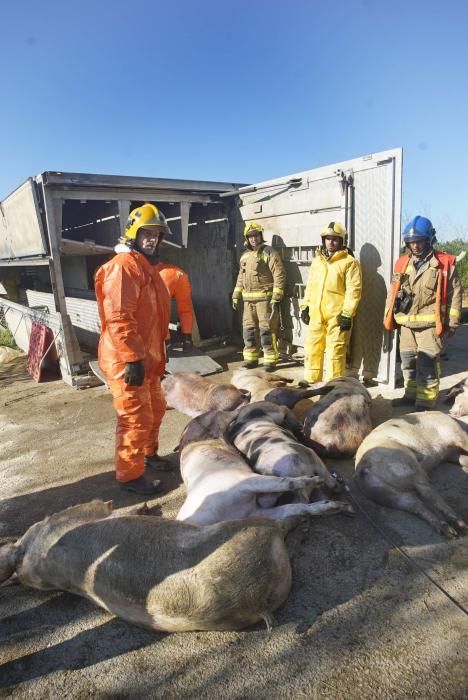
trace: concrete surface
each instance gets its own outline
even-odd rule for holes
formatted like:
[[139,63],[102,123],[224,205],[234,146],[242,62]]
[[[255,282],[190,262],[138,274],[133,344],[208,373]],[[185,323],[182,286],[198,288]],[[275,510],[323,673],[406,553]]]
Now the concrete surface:
[[[293,532],[287,539],[293,568],[293,586],[287,602],[276,614],[277,623],[270,636],[261,625],[243,631],[175,634],[151,633],[112,617],[85,600],[67,593],[39,591],[16,585],[0,588],[0,697],[31,698],[341,698],[353,699],[388,698],[460,699],[468,697],[468,621],[466,615],[392,545],[398,544],[464,607],[468,608],[468,538],[447,542],[416,517],[374,505],[352,490],[353,496],[393,543],[388,542],[359,509],[354,519],[342,515],[311,519],[309,525]],[[103,386],[78,392],[58,381],[36,385],[26,374],[24,357],[0,365],[0,468],[1,472],[0,537],[22,534],[31,524],[62,508],[94,498],[113,499],[115,509],[124,509],[144,499],[119,490],[113,476],[114,415],[109,394]],[[441,465],[432,480],[461,516],[468,520],[468,476],[454,464]],[[468,370],[468,326],[463,326],[449,345],[447,359],[442,360],[443,389],[454,385]],[[162,474],[164,494],[148,504],[166,517],[174,517],[184,497],[178,473]],[[188,419],[174,411],[167,411],[161,432],[161,453],[171,452]],[[371,389],[375,424],[392,416],[390,399],[402,391],[390,392],[378,387]],[[328,463],[350,479],[354,466],[350,460]],[[238,355],[214,381],[226,381],[241,359]],[[303,368],[287,368],[284,373],[300,379]]]

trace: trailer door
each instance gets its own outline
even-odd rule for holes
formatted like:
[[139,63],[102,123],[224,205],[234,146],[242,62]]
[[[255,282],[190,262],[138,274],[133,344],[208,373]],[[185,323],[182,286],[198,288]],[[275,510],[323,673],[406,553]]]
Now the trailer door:
[[0,260],[19,259],[40,256],[46,256],[48,252],[41,221],[35,188],[33,180],[30,178],[0,203]]
[[353,370],[393,387],[395,382],[396,350],[382,325],[386,293],[391,277],[394,261],[399,254],[401,202],[402,149],[394,149],[264,182],[240,189],[240,211],[245,222],[253,220],[258,221],[264,226],[266,240],[282,250],[288,277],[287,295],[290,304],[283,304],[283,333],[293,345],[304,347],[306,329],[300,321],[300,301],[303,296],[309,268],[316,248],[321,244],[320,232],[331,221],[338,221],[345,225],[349,234],[349,245],[361,263],[363,279],[363,296],[354,325],[349,360]]

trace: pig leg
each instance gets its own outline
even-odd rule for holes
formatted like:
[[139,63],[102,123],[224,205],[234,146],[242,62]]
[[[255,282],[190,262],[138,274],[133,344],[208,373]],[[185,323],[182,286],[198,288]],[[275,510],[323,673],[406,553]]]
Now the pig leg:
[[[360,490],[371,500],[381,505],[405,511],[416,515],[427,522],[438,532],[447,537],[456,537],[458,533],[439,517],[429,510],[419,496],[411,489],[415,488],[414,480],[412,485],[408,484],[403,488],[401,483],[400,488],[396,488],[389,483],[384,481],[368,467],[366,467],[357,472],[356,477]],[[418,480],[418,485],[423,483],[421,477]],[[430,484],[426,484],[431,489]]]
[[20,550],[12,543],[8,543],[1,547],[0,548],[0,583],[8,580],[15,573],[18,561],[18,558],[21,554]]
[[468,455],[466,455],[460,454],[458,460],[459,464],[464,468],[464,470],[468,469]]
[[307,476],[293,477],[282,477],[258,475],[244,480],[240,485],[241,489],[245,492],[253,492],[259,495],[263,494],[294,491],[306,488],[314,488],[323,485],[323,479],[317,476],[311,477]]
[[339,512],[354,513],[353,509],[351,505],[343,502],[333,501],[320,501],[308,504],[304,503],[292,504],[287,504],[271,508],[258,509],[255,515],[265,518],[282,520],[294,516],[312,516],[326,514],[334,514]]
[[[446,521],[457,530],[468,530],[468,525],[459,517],[430,484],[426,484],[421,482],[416,482],[415,485],[416,490],[423,501],[435,510],[443,515]],[[443,523],[444,527],[447,523]]]

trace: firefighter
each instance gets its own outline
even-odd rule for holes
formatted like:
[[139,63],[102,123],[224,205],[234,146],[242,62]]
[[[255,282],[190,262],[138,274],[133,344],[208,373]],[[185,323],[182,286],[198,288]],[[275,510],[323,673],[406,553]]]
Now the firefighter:
[[240,258],[240,268],[236,284],[232,296],[232,309],[237,310],[240,299],[243,299],[243,330],[244,348],[243,352],[244,362],[242,366],[246,368],[255,368],[258,364],[260,345],[263,351],[264,369],[269,372],[274,370],[278,359],[277,336],[279,325],[279,307],[284,294],[285,280],[285,271],[279,252],[266,244],[263,237],[264,229],[259,223],[249,222],[244,229],[245,245],[247,249]]
[[360,265],[346,246],[347,234],[342,225],[336,222],[330,222],[321,233],[322,244],[311,264],[304,297],[300,305],[302,321],[309,326],[304,349],[305,380],[311,383],[322,381],[325,354],[326,359],[325,364],[326,380],[345,375],[347,348],[349,344],[353,320],[361,298],[361,276]]
[[392,401],[392,406],[412,406],[417,412],[434,408],[439,394],[440,355],[445,339],[454,334],[461,318],[462,295],[461,284],[455,267],[456,257],[443,252],[434,251],[435,230],[430,220],[421,216],[415,216],[403,231],[403,240],[409,252],[400,257],[396,263],[386,305],[384,326],[388,331],[400,328],[400,352],[405,391],[403,397]]
[[193,347],[192,335],[193,325],[192,291],[189,276],[180,268],[172,264],[160,262],[155,266],[165,284],[171,298],[175,299],[182,337],[182,346],[183,352],[189,352]]
[[148,479],[145,475],[145,467],[163,468],[164,463],[157,455],[159,429],[166,407],[159,380],[165,369],[165,339],[169,323],[170,305],[168,292],[157,270],[157,249],[162,239],[170,230],[162,213],[155,205],[146,203],[131,212],[123,235],[115,249],[118,254],[98,269],[94,280],[101,326],[98,355],[99,365],[107,379],[117,417],[115,466],[117,479],[125,489],[142,494],[152,494],[158,491],[159,482]]

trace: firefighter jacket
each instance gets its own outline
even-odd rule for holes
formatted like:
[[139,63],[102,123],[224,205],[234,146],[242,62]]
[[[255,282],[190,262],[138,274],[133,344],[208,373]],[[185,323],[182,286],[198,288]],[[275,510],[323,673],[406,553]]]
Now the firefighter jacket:
[[248,250],[243,253],[240,259],[240,268],[235,288],[232,297],[233,301],[241,299],[247,302],[253,302],[269,300],[273,302],[280,302],[284,294],[286,274],[279,252],[264,243],[258,250]]
[[306,288],[305,295],[300,304],[301,309],[309,308],[310,319],[319,323],[335,318],[342,313],[352,318],[356,313],[360,301],[362,288],[360,264],[346,249],[342,249],[327,257],[320,251],[315,255],[310,268]]
[[[395,278],[387,298],[386,321],[391,314],[390,306],[393,306],[393,317],[396,324],[415,329],[435,327],[438,335],[442,335],[444,328],[448,326],[454,328],[459,325],[462,307],[462,290],[460,280],[455,265],[455,258],[445,253],[432,251],[417,269],[414,265],[415,258],[408,255],[400,257],[395,266]],[[397,295],[395,295],[395,286],[397,286]]]
[[101,334],[99,344],[99,365],[109,379],[117,379],[123,376],[126,363],[140,360],[144,360],[146,376],[162,376],[165,368],[165,345],[164,340],[168,329],[170,307],[169,296],[164,283],[156,269],[142,254],[120,244],[116,249],[118,254],[98,269],[95,276],[95,288],[99,314],[101,322]]
[[155,266],[166,286],[171,298],[175,299],[182,334],[191,334],[193,327],[192,292],[190,281],[187,273],[180,268],[172,264],[160,262]]

